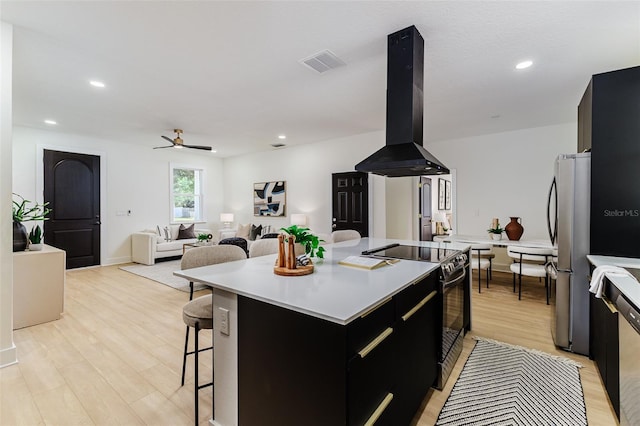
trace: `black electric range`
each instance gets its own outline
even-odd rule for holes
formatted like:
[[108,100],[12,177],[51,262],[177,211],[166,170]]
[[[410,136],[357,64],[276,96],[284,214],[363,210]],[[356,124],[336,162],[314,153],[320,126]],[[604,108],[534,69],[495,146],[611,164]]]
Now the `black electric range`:
[[459,274],[464,267],[468,259],[466,255],[459,250],[447,248],[437,248],[399,244],[396,243],[363,251],[361,255],[379,258],[396,259],[431,262],[436,263],[440,263],[443,277],[446,282],[451,276]]

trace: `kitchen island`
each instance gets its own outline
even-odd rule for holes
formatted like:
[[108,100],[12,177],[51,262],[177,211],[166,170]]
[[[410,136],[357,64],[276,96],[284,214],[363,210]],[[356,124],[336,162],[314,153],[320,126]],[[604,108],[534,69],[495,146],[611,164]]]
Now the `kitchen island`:
[[466,250],[468,245],[364,238],[326,246],[325,260],[316,260],[314,274],[298,277],[283,277],[273,273],[274,255],[174,272],[178,276],[212,286],[214,294],[214,425],[333,425],[360,424],[377,419],[376,424],[408,424],[436,376],[442,311],[438,283],[439,263],[404,260],[372,271],[339,265],[339,261],[363,251],[397,242],[432,248],[436,259],[439,248]]

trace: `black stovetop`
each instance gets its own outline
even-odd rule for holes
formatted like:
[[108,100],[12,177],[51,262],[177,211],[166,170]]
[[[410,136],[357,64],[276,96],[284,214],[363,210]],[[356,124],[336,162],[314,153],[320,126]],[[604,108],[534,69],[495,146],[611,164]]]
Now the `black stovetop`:
[[436,263],[441,262],[459,253],[459,251],[450,249],[425,247],[408,245],[393,244],[391,245],[372,249],[362,252],[363,255],[368,255],[376,257],[421,261],[434,262]]

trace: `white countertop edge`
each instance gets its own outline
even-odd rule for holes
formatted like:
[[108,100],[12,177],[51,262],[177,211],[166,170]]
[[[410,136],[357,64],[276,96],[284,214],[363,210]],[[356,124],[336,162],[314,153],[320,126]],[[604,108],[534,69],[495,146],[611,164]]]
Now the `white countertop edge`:
[[[629,301],[637,307],[640,307],[640,284],[634,277],[626,276],[618,276],[612,275],[606,277],[612,282]],[[609,265],[625,268],[631,268],[640,269],[640,259],[636,258],[617,257],[613,256],[591,255],[587,255],[587,259],[596,267],[600,266]]]
[[[305,309],[301,307],[284,303],[274,299],[264,297],[239,290],[235,287],[212,283],[208,283],[211,287],[236,294],[236,295],[241,296],[300,313],[342,325],[348,324],[361,315],[382,302],[397,294],[403,290],[426,277],[438,268],[438,264],[432,264],[431,268],[423,274],[417,277],[412,281],[398,287],[392,292],[378,299],[346,318],[341,318],[335,317],[316,311]],[[175,271],[173,275],[190,280],[188,275],[181,273],[183,271]],[[430,262],[424,262],[422,263],[430,264]]]

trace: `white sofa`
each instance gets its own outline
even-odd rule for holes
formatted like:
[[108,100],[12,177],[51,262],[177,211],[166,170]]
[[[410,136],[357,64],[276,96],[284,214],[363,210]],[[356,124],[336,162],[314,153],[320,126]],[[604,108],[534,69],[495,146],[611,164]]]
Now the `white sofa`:
[[[156,259],[169,257],[180,256],[183,254],[183,245],[186,244],[196,242],[198,238],[184,239],[178,239],[179,225],[169,225],[168,229],[171,235],[171,239],[167,240],[164,235],[160,235],[159,232],[164,233],[164,229],[150,229],[135,233],[131,235],[132,253],[132,261],[138,263],[149,265],[153,265]],[[212,234],[211,230],[207,229],[195,229],[195,234]]]

